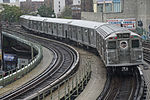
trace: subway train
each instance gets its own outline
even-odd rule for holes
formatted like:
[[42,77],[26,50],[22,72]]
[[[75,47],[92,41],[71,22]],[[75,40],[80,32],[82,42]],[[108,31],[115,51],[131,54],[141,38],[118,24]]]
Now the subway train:
[[143,55],[142,42],[141,37],[137,34],[126,29],[122,27],[120,27],[106,23],[97,22],[91,21],[79,20],[69,19],[51,18],[41,17],[35,16],[24,15],[20,16],[21,26],[28,30],[36,32],[39,34],[44,34],[52,36],[59,38],[68,39],[77,43],[90,47],[94,48],[97,50],[107,69],[129,68],[131,68],[138,65],[143,64]]

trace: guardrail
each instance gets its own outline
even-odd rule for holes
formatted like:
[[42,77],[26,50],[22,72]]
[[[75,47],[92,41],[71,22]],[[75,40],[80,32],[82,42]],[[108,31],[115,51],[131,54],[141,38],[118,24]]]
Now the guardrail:
[[101,91],[100,96],[98,96],[96,100],[102,100],[105,94],[109,88],[110,83],[112,78],[111,78],[109,74],[107,72],[107,79],[105,83],[105,85],[102,92]]
[[43,99],[48,98],[48,100],[72,100],[72,99],[77,97],[83,90],[84,88],[87,84],[90,79],[91,73],[91,66],[90,62],[88,63],[72,75],[61,82],[57,84],[56,84],[57,82],[52,83],[51,85],[45,88],[30,96],[24,99],[29,100],[30,100],[34,98],[34,99],[39,100]]
[[137,80],[138,84],[137,82],[137,88],[135,92],[134,100],[141,100],[143,96],[144,86],[144,81],[143,72],[142,72],[140,67],[138,65],[137,70],[138,73],[137,74],[138,78],[137,76]]
[[147,97],[147,92],[148,94],[147,89],[147,84],[146,86],[145,81],[143,73],[139,65],[138,68],[138,69],[140,77],[140,85],[139,89],[138,98],[134,100],[149,100]]
[[28,65],[20,69],[16,68],[15,71],[13,70],[7,72],[8,74],[7,76],[3,75],[1,77],[0,82],[0,86],[2,87],[7,85],[8,84],[9,84],[22,77],[29,72],[35,67],[39,64],[43,56],[42,50],[41,46],[35,43],[30,42],[24,39],[8,33],[6,32],[2,32],[2,34],[6,36],[11,38],[16,39],[16,40],[28,45],[34,48],[38,53],[34,58],[34,59],[31,60]]

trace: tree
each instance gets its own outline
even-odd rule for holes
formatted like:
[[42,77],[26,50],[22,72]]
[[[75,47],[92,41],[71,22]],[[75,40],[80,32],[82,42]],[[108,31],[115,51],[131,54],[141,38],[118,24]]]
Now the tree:
[[47,5],[42,5],[38,10],[38,14],[43,17],[52,17],[50,18],[55,17],[55,15],[52,9],[51,8],[46,6]]
[[68,19],[72,19],[72,9],[68,7],[65,7],[62,13],[61,12],[61,17],[64,18]]
[[1,17],[3,21],[14,22],[18,22],[19,21],[19,17],[23,14],[22,13],[20,8],[16,6],[12,6],[8,5],[4,4],[6,5],[2,5],[4,9],[1,13]]

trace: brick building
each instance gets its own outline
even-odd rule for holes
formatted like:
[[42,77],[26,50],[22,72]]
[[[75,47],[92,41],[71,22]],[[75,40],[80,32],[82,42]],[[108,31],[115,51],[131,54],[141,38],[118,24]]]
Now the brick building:
[[81,11],[88,12],[93,12],[93,0],[81,0]]
[[54,11],[54,0],[44,0],[44,4],[48,7],[52,8]]
[[73,0],[72,9],[72,18],[75,19],[81,19],[81,0]]
[[20,2],[20,8],[27,13],[38,11],[36,10],[42,5],[44,5],[44,2],[42,1],[34,1],[28,0],[25,2]]
[[65,0],[65,5],[69,7],[71,7],[73,3],[73,0]]
[[79,5],[72,5],[72,18],[75,19],[81,19],[81,6]]

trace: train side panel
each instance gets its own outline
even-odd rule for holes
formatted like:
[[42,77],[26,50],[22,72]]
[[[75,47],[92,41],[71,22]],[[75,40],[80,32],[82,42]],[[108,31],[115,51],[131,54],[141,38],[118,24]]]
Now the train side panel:
[[90,46],[96,48],[96,31],[93,29],[89,29],[89,40]]
[[71,40],[76,41],[78,41],[77,34],[77,27],[76,26],[72,26],[72,36]]
[[64,33],[63,31],[64,34],[63,37],[67,39],[68,39],[69,29],[69,25],[64,24],[63,26],[64,30],[63,29]]

